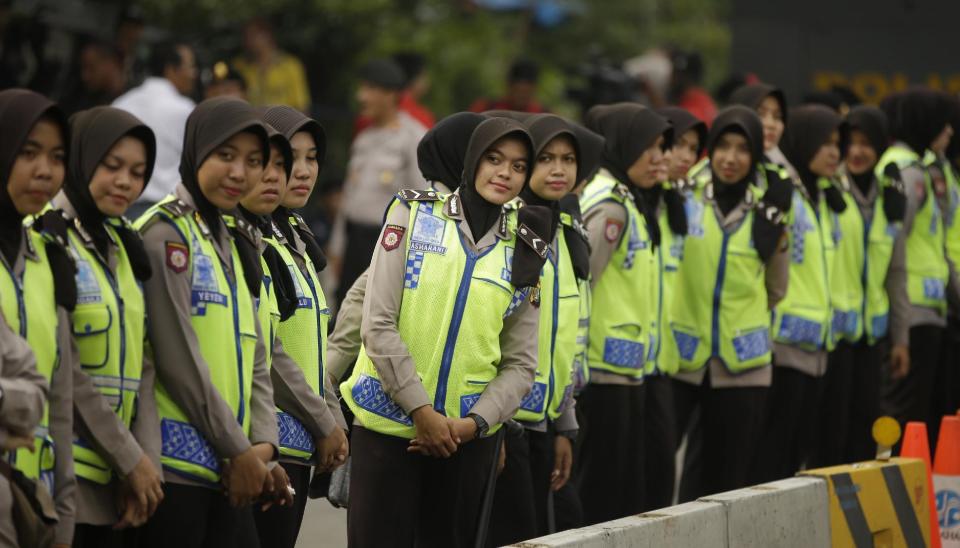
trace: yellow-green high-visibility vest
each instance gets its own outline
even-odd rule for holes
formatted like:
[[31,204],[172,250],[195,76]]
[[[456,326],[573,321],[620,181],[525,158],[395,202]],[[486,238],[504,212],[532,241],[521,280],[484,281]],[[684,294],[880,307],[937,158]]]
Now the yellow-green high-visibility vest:
[[667,335],[670,324],[670,310],[678,268],[683,258],[684,237],[675,234],[670,227],[667,217],[666,207],[661,207],[658,214],[661,236],[661,244],[656,251],[659,257],[658,281],[654,287],[656,296],[657,310],[656,322],[653,332],[653,359],[648,362],[646,370],[647,375],[656,372],[672,376],[679,370],[679,362],[673,352],[664,351],[665,345],[663,337]]
[[658,282],[659,268],[659,255],[652,249],[652,242],[643,217],[637,208],[626,186],[618,182],[605,171],[601,171],[587,185],[581,197],[581,207],[585,214],[602,203],[611,201],[623,206],[627,213],[626,225],[622,228],[618,245],[602,275],[593,288],[588,355],[588,364],[591,369],[601,370],[637,379],[643,378],[645,364],[653,348],[657,309],[655,286]]
[[[407,264],[400,313],[397,323],[399,334],[409,351],[421,381],[437,412],[453,418],[466,417],[489,383],[496,377],[501,357],[500,338],[504,318],[513,313],[527,297],[528,292],[519,290],[511,284],[513,252],[518,242],[516,212],[507,215],[507,239],[498,239],[496,244],[478,253],[468,249],[461,236],[457,221],[443,213],[445,201],[460,199],[456,194],[446,196],[434,193],[428,198],[425,192],[423,197],[408,201],[400,197],[391,204],[387,216],[395,208],[409,208],[409,224],[401,237]],[[354,372],[341,386],[341,395],[364,428],[388,435],[412,439],[415,435],[413,420],[385,392],[373,363],[362,347]],[[501,425],[490,425],[490,435]]]
[[[142,288],[134,275],[128,254],[113,226],[106,222],[106,231],[114,243],[116,271],[112,272],[101,256],[89,249],[90,238],[76,220],[69,233],[70,244],[76,258],[76,281],[78,301],[72,314],[74,339],[76,343],[81,367],[128,429],[135,415],[142,370],[145,333],[145,304]],[[76,474],[84,479],[102,484],[108,484],[114,473],[111,467],[88,440],[79,438],[74,441],[73,454]]]
[[[46,245],[51,239],[28,228],[25,232],[27,250],[23,274],[19,277],[12,271],[13,266],[0,259],[4,267],[0,273],[0,309],[11,329],[27,340],[35,356],[37,370],[50,384],[55,370],[61,366],[58,339],[58,322],[54,280],[47,254]],[[51,494],[55,492],[54,477],[55,460],[53,440],[49,432],[49,401],[45,404],[41,420],[34,432],[34,443],[33,452],[23,448],[17,450],[11,458],[13,465],[29,478],[42,480]]]
[[[199,213],[174,196],[169,196],[149,209],[134,224],[141,232],[152,222],[165,222],[176,229],[184,243],[168,242],[167,254],[176,254],[176,261],[184,261],[191,280],[191,325],[196,334],[210,378],[225,403],[233,410],[237,421],[248,435],[250,431],[250,402],[257,335],[256,326],[258,320],[253,297],[244,281],[242,268],[235,243],[231,242],[230,266],[223,264],[214,245],[211,232]],[[171,397],[162,380],[158,378],[155,391],[161,424],[162,447],[161,462],[166,469],[201,482],[216,484],[220,481],[222,458]],[[233,279],[227,275],[228,269],[234,273]]]

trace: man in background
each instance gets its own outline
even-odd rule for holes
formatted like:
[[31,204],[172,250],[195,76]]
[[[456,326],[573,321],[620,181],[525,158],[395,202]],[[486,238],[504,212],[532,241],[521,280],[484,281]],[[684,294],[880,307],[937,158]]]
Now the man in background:
[[541,113],[547,111],[536,100],[537,89],[539,76],[539,66],[531,60],[519,59],[512,64],[509,70],[507,78],[507,92],[503,97],[493,100],[486,98],[477,99],[468,109],[473,112],[482,112],[490,110],[507,110],[531,113]]

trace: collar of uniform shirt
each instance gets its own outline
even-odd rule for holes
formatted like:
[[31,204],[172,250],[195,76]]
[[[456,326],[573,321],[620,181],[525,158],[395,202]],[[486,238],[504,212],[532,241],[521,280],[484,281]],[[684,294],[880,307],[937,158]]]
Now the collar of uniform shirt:
[[[449,197],[444,205],[443,214],[450,218],[459,221],[464,221],[465,218],[458,189]],[[498,239],[505,240],[509,238],[507,218],[507,212],[505,208],[501,207],[500,216],[497,223],[496,235]],[[478,241],[485,235],[473,235],[474,239]]]

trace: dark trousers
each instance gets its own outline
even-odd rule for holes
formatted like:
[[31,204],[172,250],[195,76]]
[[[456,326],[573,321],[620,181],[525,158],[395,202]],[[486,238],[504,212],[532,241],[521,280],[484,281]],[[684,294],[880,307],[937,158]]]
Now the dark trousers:
[[369,266],[373,252],[379,240],[381,227],[377,225],[371,225],[359,224],[346,221],[346,239],[341,272],[336,294],[338,303],[343,301],[347,293],[357,279]]
[[349,547],[411,546],[436,547],[472,547],[476,541],[478,521],[498,439],[496,436],[471,441],[459,447],[456,453],[448,459],[440,459],[407,452],[409,440],[377,433],[355,425],[351,437],[352,464],[350,482],[350,505],[348,515]]
[[113,529],[110,525],[101,526],[86,524],[76,524],[72,546],[72,548],[120,548],[136,546],[136,535],[139,531],[138,529],[118,531]]
[[585,432],[581,432],[582,440],[578,478],[585,524],[594,524],[641,512],[644,506],[643,497],[645,486],[644,480],[643,443],[644,407],[645,385],[609,385],[593,384],[585,389],[577,402],[589,425]]
[[646,390],[644,420],[644,454],[646,491],[644,497],[644,510],[648,511],[670,506],[673,498],[677,439],[675,419],[675,405],[673,399],[673,380],[669,377],[661,375],[645,377]]
[[238,545],[237,532],[241,522],[250,516],[250,510],[246,507],[239,509],[231,507],[226,496],[218,490],[167,482],[164,486],[164,497],[155,514],[142,529],[139,542],[140,548],[232,548]]
[[822,388],[821,379],[786,366],[773,366],[773,378],[764,419],[765,420],[752,473],[751,483],[763,483],[792,477],[809,458],[815,433]]
[[554,462],[554,434],[550,432],[538,432],[525,429],[518,429],[506,435],[506,463],[503,471],[497,479],[488,538],[488,546],[503,546],[549,534],[548,499],[550,495],[550,478]]
[[698,490],[690,493],[691,499],[706,495],[732,490],[748,485],[749,470],[757,448],[757,439],[762,426],[761,421],[769,389],[765,387],[745,387],[711,388],[708,375],[700,386],[673,380],[673,401],[678,424],[687,424],[695,409],[700,409],[700,427],[688,432],[688,444],[698,438],[697,445],[702,448],[700,468],[702,472],[696,484]]
[[703,434],[700,416],[702,410],[698,405],[690,413],[685,426],[678,414],[677,418],[678,434],[677,446],[681,445],[684,435],[686,439],[686,444],[678,488],[677,499],[679,503],[689,502],[697,499],[704,491],[701,481],[703,470]]
[[897,380],[890,380],[884,387],[882,406],[885,413],[894,417],[903,425],[910,421],[922,421],[926,423],[932,452],[938,431],[941,411],[935,399],[938,370],[943,367],[942,354],[945,328],[936,326],[923,325],[910,328],[910,370],[904,378]]
[[948,318],[948,325],[943,335],[941,355],[935,383],[934,401],[935,409],[935,429],[933,434],[938,434],[941,418],[945,415],[952,415],[957,413],[960,406],[960,373],[958,369],[960,362],[960,318],[952,314]]
[[855,343],[840,341],[834,351],[829,354],[827,371],[823,378],[823,395],[820,407],[816,437],[810,463],[810,467],[822,467],[873,459],[875,455],[876,444],[872,441],[872,424],[879,415],[881,373],[884,361],[883,344],[869,345],[865,337]]
[[266,511],[260,511],[259,507],[254,507],[253,514],[261,547],[294,548],[298,537],[305,509],[310,481],[310,467],[305,465],[286,463],[281,463],[289,478],[292,486],[296,492],[293,506],[273,506]]

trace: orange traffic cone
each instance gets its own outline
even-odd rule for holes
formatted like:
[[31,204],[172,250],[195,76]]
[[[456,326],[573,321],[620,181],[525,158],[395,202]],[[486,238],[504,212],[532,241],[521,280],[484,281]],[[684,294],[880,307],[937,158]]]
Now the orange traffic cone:
[[942,543],[946,547],[960,547],[960,417],[953,415],[943,417],[936,448],[933,471],[933,478]]
[[932,469],[927,430],[925,422],[908,422],[906,427],[900,454],[903,457],[917,458],[923,460],[926,466],[930,522],[930,548],[941,548],[941,540],[938,522],[937,503],[935,499],[931,473]]

